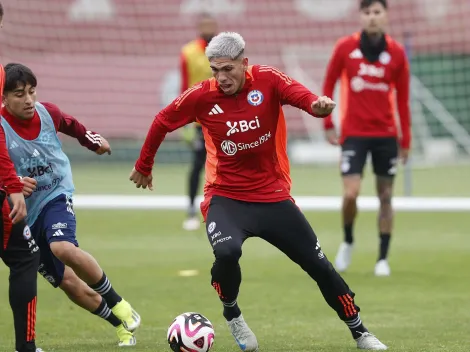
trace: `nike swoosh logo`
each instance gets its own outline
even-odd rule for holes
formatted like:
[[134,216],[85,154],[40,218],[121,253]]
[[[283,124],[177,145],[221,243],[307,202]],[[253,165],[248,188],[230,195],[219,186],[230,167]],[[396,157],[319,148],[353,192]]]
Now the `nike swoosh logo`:
[[244,351],[246,348],[246,344],[244,344],[240,343],[238,339],[236,337],[235,339],[240,348]]

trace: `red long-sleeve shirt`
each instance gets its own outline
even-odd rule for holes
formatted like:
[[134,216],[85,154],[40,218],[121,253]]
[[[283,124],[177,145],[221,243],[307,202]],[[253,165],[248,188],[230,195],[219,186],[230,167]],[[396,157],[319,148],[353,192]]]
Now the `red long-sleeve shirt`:
[[[382,52],[377,62],[371,63],[363,55],[360,49],[360,34],[356,33],[339,40],[328,65],[323,90],[326,96],[333,97],[334,88],[338,80],[341,79],[341,96],[339,104],[341,115],[341,144],[348,136],[381,137],[398,137],[399,133],[395,121],[395,91],[401,130],[401,138],[400,143],[402,148],[409,149],[411,141],[411,115],[409,105],[409,94],[410,76],[409,67],[404,48],[389,36],[385,37],[387,45],[386,50]],[[334,127],[331,115],[324,120],[324,129],[330,129]]]
[[[49,113],[54,123],[57,132],[60,132],[77,139],[81,145],[92,151],[96,151],[101,146],[101,136],[95,132],[89,131],[79,122],[72,116],[63,112],[54,104],[46,102],[42,103]],[[11,115],[4,106],[1,110],[1,114],[20,137],[27,140],[31,140],[35,139],[39,136],[41,128],[41,119],[36,111],[34,117],[28,120],[20,120]],[[0,158],[2,167],[1,169],[5,174],[3,178],[4,188],[10,193],[20,192],[22,189],[22,184],[18,180],[14,167],[9,157],[8,150],[5,140],[4,131],[0,125]],[[6,165],[5,169],[2,165]]]
[[272,202],[290,199],[291,181],[289,171],[289,161],[287,155],[287,138],[286,125],[281,105],[290,104],[313,115],[311,105],[318,97],[302,85],[275,68],[257,65],[249,68],[246,74],[246,81],[241,91],[235,95],[225,95],[219,88],[216,80],[212,78],[190,88],[157,115],[154,120],[135,166],[137,171],[148,176],[152,169],[155,155],[166,134],[191,122],[198,121],[202,126],[207,150],[205,200],[201,206],[204,217],[212,195],[218,195],[244,201],[257,202]]
[[0,128],[0,185],[0,189],[4,189],[8,194],[14,193],[18,193],[22,191],[23,187],[22,183],[20,182],[15,170],[14,166],[9,156],[4,133],[3,128]]
[[[9,156],[5,138],[4,132],[2,128],[0,128],[0,189],[6,190],[7,194],[22,192],[23,186],[16,174],[14,166]],[[2,65],[0,65],[0,95],[2,95],[4,86],[5,78],[5,73],[4,69]]]

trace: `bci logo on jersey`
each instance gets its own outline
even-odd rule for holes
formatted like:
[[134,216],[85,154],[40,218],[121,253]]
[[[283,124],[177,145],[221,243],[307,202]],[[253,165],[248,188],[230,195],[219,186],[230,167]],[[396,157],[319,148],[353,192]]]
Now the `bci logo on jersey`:
[[359,76],[366,76],[382,78],[385,76],[385,68],[383,67],[376,67],[376,66],[363,63],[360,63],[360,67],[358,73]]
[[253,106],[258,106],[263,102],[264,98],[264,97],[261,91],[257,90],[252,90],[254,91],[250,91],[247,96],[248,103]]
[[234,134],[238,132],[245,132],[249,130],[254,130],[260,128],[260,123],[258,117],[256,116],[254,120],[249,121],[243,120],[236,122],[227,121],[226,124],[228,126],[229,130],[226,135],[229,136]]
[[45,174],[49,174],[53,173],[52,164],[47,162],[47,158],[39,156],[28,158],[21,158],[20,163],[21,161],[20,170],[26,170],[28,174],[28,177],[32,177],[32,178],[44,175]]

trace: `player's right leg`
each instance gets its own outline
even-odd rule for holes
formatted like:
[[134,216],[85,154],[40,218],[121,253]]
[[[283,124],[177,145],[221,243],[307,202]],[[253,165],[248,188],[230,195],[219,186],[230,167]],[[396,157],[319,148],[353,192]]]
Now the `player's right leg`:
[[201,127],[197,125],[195,139],[193,143],[193,157],[190,174],[189,175],[189,186],[188,184],[190,206],[189,207],[187,217],[183,223],[183,228],[188,231],[197,230],[200,226],[200,221],[196,213],[195,201],[200,184],[201,174],[205,164],[206,158],[206,154],[204,138]]
[[275,246],[301,267],[317,284],[328,305],[335,310],[338,316],[347,326],[359,349],[374,350],[384,350],[388,348],[366,329],[359,315],[360,309],[355,302],[355,295],[347,284],[333,267],[323,252],[315,233],[305,217],[296,205],[291,201],[257,205],[257,214],[261,228],[260,237]]
[[392,202],[394,179],[397,171],[398,151],[398,141],[394,138],[377,138],[372,141],[371,149],[373,170],[376,176],[376,188],[380,206],[378,215],[379,237],[380,242],[379,249],[379,254],[374,271],[376,276],[389,276],[391,272],[387,259],[392,231],[394,214],[393,213]]
[[223,314],[234,338],[242,351],[258,351],[258,343],[256,337],[245,321],[237,304],[237,299],[241,282],[241,271],[239,260],[242,254],[242,245],[244,241],[255,230],[256,222],[246,215],[250,213],[248,203],[237,201],[223,197],[214,196],[210,203],[206,221],[207,235],[212,247],[215,258],[211,272],[212,277],[211,283],[223,304],[224,309]]
[[72,302],[95,315],[105,320],[115,328],[119,339],[118,346],[123,347],[132,346],[136,344],[136,340],[132,333],[127,331],[122,324],[121,320],[113,314],[106,301],[106,300],[79,278],[71,268],[65,266],[52,252],[45,235],[40,235],[42,218],[32,228],[33,233],[38,239],[38,243],[41,250],[41,257],[38,272],[55,288],[60,287]]
[[[51,250],[55,257],[67,266],[71,268],[77,275],[81,279],[105,299],[108,306],[117,317],[122,321],[123,325],[128,331],[133,332],[140,326],[141,320],[140,315],[133,309],[131,305],[116,292],[108,278],[93,256],[79,248],[76,236],[76,221],[71,198],[63,196],[60,196],[48,204],[43,215],[43,231]],[[58,229],[56,228],[64,224],[68,225]]]
[[136,340],[132,332],[127,331],[118,317],[116,317],[108,306],[106,301],[97,292],[92,289],[83,281],[77,276],[71,268],[65,267],[64,274],[59,287],[64,291],[71,301],[95,315],[109,322],[116,330],[119,340],[118,346],[123,347],[132,346],[136,345]]
[[135,331],[140,324],[140,317],[133,309],[130,304],[126,301],[115,291],[106,275],[93,257],[78,247],[76,236],[76,222],[72,204],[70,199],[64,196],[59,196],[47,204],[33,226],[33,233],[41,249],[42,263],[41,273],[55,286],[59,286],[63,278],[66,266],[70,267],[76,275],[102,297],[115,316],[121,320],[124,327],[131,332]]
[[15,334],[15,343],[16,351],[21,352],[40,352],[42,349],[36,348],[35,341],[36,329],[35,331],[36,317],[37,289],[37,268],[39,264],[39,249],[32,237],[28,226],[23,222],[13,225],[8,217],[9,211],[9,205],[4,199],[4,193],[0,191],[0,255],[5,263],[10,268],[9,285],[9,295],[10,305],[13,313]]
[[359,137],[349,137],[344,142],[342,146],[341,171],[342,176],[343,188],[342,215],[344,236],[344,241],[341,243],[336,256],[335,263],[336,269],[340,272],[345,271],[350,264],[352,255],[354,238],[353,233],[354,222],[357,215],[357,199],[359,195],[363,170],[367,157],[368,149],[367,140]]

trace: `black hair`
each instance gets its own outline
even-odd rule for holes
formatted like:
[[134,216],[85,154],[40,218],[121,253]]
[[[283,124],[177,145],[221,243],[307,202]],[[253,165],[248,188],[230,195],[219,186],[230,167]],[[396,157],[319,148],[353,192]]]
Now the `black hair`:
[[1,3],[0,4],[0,17],[3,17],[4,13],[4,9]]
[[17,63],[9,63],[4,67],[5,73],[5,79],[4,92],[6,93],[14,91],[21,83],[24,87],[29,84],[33,87],[37,87],[37,79],[31,69],[24,65]]
[[361,0],[360,3],[360,10],[366,9],[375,3],[381,3],[386,10],[388,7],[387,0]]

